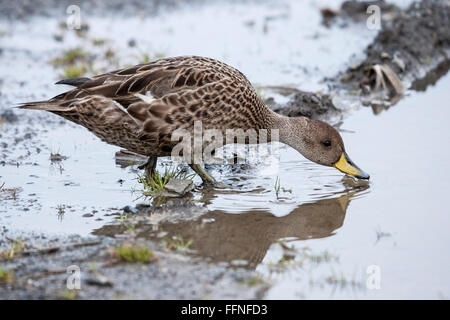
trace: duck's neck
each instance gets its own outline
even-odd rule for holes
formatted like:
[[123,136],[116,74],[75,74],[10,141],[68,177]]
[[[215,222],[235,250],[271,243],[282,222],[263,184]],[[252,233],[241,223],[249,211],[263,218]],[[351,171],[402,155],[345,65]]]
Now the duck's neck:
[[301,141],[300,137],[305,134],[306,129],[308,121],[306,117],[289,117],[281,115],[270,110],[270,114],[269,129],[274,130],[278,130],[279,137],[279,141],[292,147],[296,149],[302,153],[302,150],[299,150],[299,142]]

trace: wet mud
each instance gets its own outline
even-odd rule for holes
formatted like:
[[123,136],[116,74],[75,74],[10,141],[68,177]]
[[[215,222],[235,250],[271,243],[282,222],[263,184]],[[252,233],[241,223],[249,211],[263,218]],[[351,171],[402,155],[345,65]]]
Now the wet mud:
[[[113,12],[117,14],[125,16],[130,15],[139,15],[145,13],[145,15],[157,15],[161,10],[174,9],[179,7],[180,5],[189,4],[201,3],[202,0],[170,0],[132,1],[125,4],[121,1],[117,0],[108,1],[90,0],[84,0],[82,4],[84,8],[92,14],[97,15],[107,12]],[[31,0],[21,0],[17,1],[3,1],[0,5],[0,17],[11,19],[17,19],[21,20],[28,19],[32,16],[38,16],[49,17],[62,12],[66,11],[67,7],[74,4],[73,1],[67,0],[60,1],[56,0],[45,0],[41,1]]]
[[[377,75],[372,66],[381,65],[387,65],[399,78],[406,88],[424,88],[424,83],[433,83],[427,79],[429,73],[438,74],[445,74],[448,69],[450,42],[450,5],[445,1],[422,1],[413,3],[405,10],[395,10],[391,8],[388,15],[382,16],[381,29],[373,42],[364,51],[367,57],[358,65],[354,66],[341,75],[340,80],[355,89],[361,89],[363,94],[369,94],[375,90]],[[354,16],[360,15],[360,10],[349,9],[353,6],[345,2],[342,8],[347,15]],[[393,96],[397,94],[392,86],[389,86],[388,95]]]
[[[160,241],[134,241],[130,235],[126,240],[118,238],[84,238],[73,236],[64,239],[59,238],[49,239],[41,238],[21,239],[28,244],[14,259],[1,261],[2,270],[11,271],[11,280],[5,283],[4,278],[0,282],[0,295],[2,299],[167,299],[261,299],[269,286],[264,281],[252,282],[255,276],[252,272],[243,269],[235,270],[229,269],[227,264],[209,263],[197,258],[191,258],[187,252],[171,252],[163,247]],[[144,263],[117,262],[113,256],[114,248],[124,244],[144,246],[152,252],[152,261]],[[80,272],[80,285],[78,290],[68,290],[66,284],[70,282],[70,266],[76,266]],[[11,243],[3,235],[2,240],[2,248],[7,248]]]
[[292,95],[287,103],[282,105],[278,104],[272,104],[268,103],[272,110],[280,114],[291,117],[304,116],[316,120],[329,120],[340,115],[341,111],[333,104],[331,96],[327,94],[305,92],[299,91]]
[[[352,0],[344,2],[338,10],[332,10],[326,7],[321,8],[324,25],[345,28],[350,20],[354,23],[365,24],[368,18],[367,8],[371,5],[375,5],[380,8],[381,18],[381,29],[374,40],[364,51],[365,58],[359,53],[349,62],[351,66],[348,70],[326,80],[330,82],[337,81],[336,87],[343,83],[345,87],[345,95],[354,90],[363,96],[362,103],[366,105],[371,105],[375,108],[383,108],[390,104],[397,103],[405,91],[403,87],[415,90],[424,91],[428,85],[433,83],[448,71],[450,48],[450,5],[444,1],[425,1],[412,3],[408,8],[403,10],[395,5],[382,1],[361,2]],[[305,116],[314,119],[325,120],[336,119],[338,115],[345,111],[335,105],[330,95],[310,92],[298,92],[291,95],[287,103],[272,105],[273,110],[287,116]],[[371,101],[380,98],[390,101],[381,105]],[[384,72],[384,68],[388,68],[389,75]]]

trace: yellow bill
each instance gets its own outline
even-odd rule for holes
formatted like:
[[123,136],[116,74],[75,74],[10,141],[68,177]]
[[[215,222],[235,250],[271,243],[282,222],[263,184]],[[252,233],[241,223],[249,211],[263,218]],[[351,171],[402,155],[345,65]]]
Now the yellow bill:
[[342,172],[353,176],[360,179],[369,179],[370,175],[365,172],[359,168],[359,167],[354,164],[345,152],[343,152],[340,158],[334,165],[335,169],[336,168]]

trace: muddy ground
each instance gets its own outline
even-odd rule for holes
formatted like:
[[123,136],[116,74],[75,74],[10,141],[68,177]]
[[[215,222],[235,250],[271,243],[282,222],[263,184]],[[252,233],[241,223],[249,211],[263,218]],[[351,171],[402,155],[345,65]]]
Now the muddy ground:
[[[342,75],[340,79],[343,83],[350,85],[354,89],[361,89],[363,94],[367,94],[373,91],[376,84],[376,74],[372,68],[376,65],[388,65],[400,79],[406,88],[418,88],[421,80],[438,70],[446,73],[450,50],[450,6],[447,2],[435,1],[424,1],[419,3],[414,3],[405,11],[399,10],[394,7],[382,15],[382,28],[372,44],[366,48],[365,53],[367,57],[358,65],[353,66]],[[357,10],[351,10],[349,5],[344,4],[342,8],[345,14],[356,16],[362,13]],[[391,96],[396,94],[389,85]],[[432,82],[427,81],[430,85]]]
[[[181,5],[188,4],[199,3],[203,0],[169,0],[133,1],[129,1],[125,4],[123,1],[115,0],[110,1],[88,0],[84,0],[79,3],[91,14],[98,15],[107,12],[113,12],[120,15],[135,15],[141,13],[157,15],[160,10],[177,8]],[[64,12],[69,5],[79,4],[69,0],[57,1],[59,0],[46,0],[42,1],[30,0],[21,0],[17,1],[5,1],[0,4],[0,15],[5,18],[13,20],[16,19],[26,19],[32,16],[51,16],[57,13]]]
[[[214,228],[208,227],[211,222],[218,224],[221,219],[213,213],[205,214],[205,208],[195,205],[191,192],[187,197],[137,206],[133,203],[126,207],[111,207],[95,210],[88,208],[80,212],[87,219],[104,219],[101,226],[89,236],[21,233],[3,226],[0,232],[1,270],[5,272],[0,283],[0,299],[203,299],[262,299],[271,284],[255,271],[255,265],[261,261],[270,243],[253,251],[218,250],[216,260],[214,245],[226,241],[226,237],[218,237],[207,247],[198,251],[208,251],[209,258],[196,254],[195,247],[189,244],[191,234],[198,234],[197,243],[208,243],[207,238],[215,234]],[[373,42],[364,52],[367,56],[337,76],[323,79],[332,94],[338,90],[357,99],[361,96],[372,92],[375,85],[374,73],[369,70],[375,64],[388,64],[401,80],[404,86],[419,90],[433,81],[422,81],[425,77],[437,79],[448,70],[449,29],[449,6],[444,2],[427,2],[420,5],[415,4],[405,11],[389,5],[389,15],[383,18],[383,28]],[[0,162],[3,167],[23,166],[28,168],[41,165],[32,158],[49,147],[34,137],[42,132],[56,130],[63,122],[58,118],[47,114],[19,115],[9,107],[13,104],[28,99],[42,98],[43,92],[28,92],[26,96],[19,94],[22,84],[1,82],[0,87],[2,91],[0,113],[3,126],[0,138],[1,155]],[[323,120],[340,119],[345,111],[336,106],[334,96],[329,93],[312,93],[284,87],[270,89],[264,94],[268,104],[276,111],[289,116],[302,115]],[[348,200],[347,196],[322,202],[332,216],[303,207],[308,214],[305,221],[318,226],[317,230],[306,230],[295,234],[274,232],[272,241],[288,236],[311,238],[327,236],[342,225]],[[25,19],[37,15],[50,15],[66,7],[66,2],[55,1],[55,5],[38,5],[33,1],[10,1],[0,3],[1,19]],[[93,15],[107,11],[129,14],[143,10],[157,15],[159,8],[174,8],[179,5],[178,1],[169,2],[153,1],[128,3],[124,5],[119,1],[110,2],[88,1]],[[32,194],[24,195],[19,185],[2,187],[0,201],[6,201],[18,210],[32,211],[40,208],[40,199]],[[130,263],[119,260],[116,250],[123,245],[146,246],[153,256],[147,261]],[[81,290],[72,291],[64,289],[68,277],[67,266],[77,265],[81,270]],[[361,10],[345,3],[341,9],[345,14],[336,13],[337,18],[358,20]],[[204,202],[216,195],[198,186],[194,193],[200,193]],[[233,228],[241,231],[235,235],[248,233],[252,230],[240,229],[240,220],[229,224]],[[271,95],[272,90],[286,98],[280,102]],[[186,234],[178,239],[177,221]],[[365,190],[367,185],[358,186],[352,191],[357,194]],[[55,171],[64,163],[64,159],[55,159]],[[50,91],[51,77],[42,75]],[[224,170],[239,171],[242,167],[235,165]],[[42,72],[55,72],[47,63]],[[33,183],[34,176],[30,175],[26,183]],[[282,256],[289,260],[289,250],[283,247],[287,253]],[[26,72],[26,66],[20,66],[18,72]],[[30,51],[27,62],[35,59]],[[8,92],[9,85],[14,86],[13,94]],[[105,66],[112,61],[105,57]],[[264,238],[254,235],[257,242]],[[409,36],[411,30],[415,30],[414,37]],[[333,25],[335,17],[328,22]],[[61,34],[56,34],[56,42]],[[284,221],[288,226],[292,221]],[[134,47],[131,38],[129,44]]]
[[[406,10],[402,10],[396,6],[382,1],[371,1],[362,3],[357,1],[345,1],[337,12],[324,7],[322,13],[326,26],[339,25],[345,28],[347,21],[352,20],[362,24],[366,23],[367,15],[366,10],[369,5],[376,5],[380,7],[381,17],[380,31],[372,43],[364,50],[364,54],[356,54],[355,58],[350,62],[350,67],[336,76],[325,80],[335,91],[344,88],[348,99],[353,99],[348,95],[356,95],[362,98],[363,103],[375,107],[387,107],[398,102],[407,89],[423,91],[448,71],[450,58],[450,5],[444,1],[430,1],[414,2]],[[285,104],[280,105],[274,104],[272,108],[279,113],[289,116],[305,116],[315,119],[328,120],[343,110],[339,110],[333,103],[332,97],[326,94],[303,92],[291,92],[291,99]],[[385,73],[381,74],[387,84],[385,88],[377,83],[377,74],[373,66],[388,66],[398,78],[400,90],[396,90],[395,86],[389,80]]]
[[[23,239],[29,248],[22,252],[20,257],[7,262],[2,262],[2,268],[14,271],[12,278],[1,285],[1,299],[151,299],[249,299],[262,298],[268,285],[249,271],[242,268],[231,269],[226,263],[216,264],[206,262],[201,259],[191,257],[187,251],[176,253],[166,250],[158,241],[141,241],[114,239],[103,237],[88,239],[74,236],[63,240],[58,238],[53,242],[49,239]],[[116,261],[113,254],[114,248],[124,242],[147,247],[153,254],[149,262],[135,263]],[[81,269],[81,290],[66,290],[69,274],[67,268],[74,265]],[[46,249],[36,249],[39,241]]]

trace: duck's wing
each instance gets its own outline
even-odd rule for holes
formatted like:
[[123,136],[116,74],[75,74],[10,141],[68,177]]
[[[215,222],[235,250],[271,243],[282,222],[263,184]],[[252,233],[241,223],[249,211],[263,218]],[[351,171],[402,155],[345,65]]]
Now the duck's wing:
[[125,108],[133,103],[138,102],[140,98],[138,95],[150,96],[152,98],[160,98],[168,94],[188,89],[193,89],[201,87],[207,84],[223,80],[225,78],[232,78],[236,81],[246,85],[250,84],[244,75],[237,70],[225,64],[213,59],[193,56],[183,56],[163,59],[152,62],[131,67],[117,70],[104,74],[96,76],[91,79],[87,78],[68,79],[57,82],[60,84],[67,84],[76,86],[76,88],[57,96],[50,100],[51,102],[72,100],[94,95],[98,95],[112,99],[119,103]]

